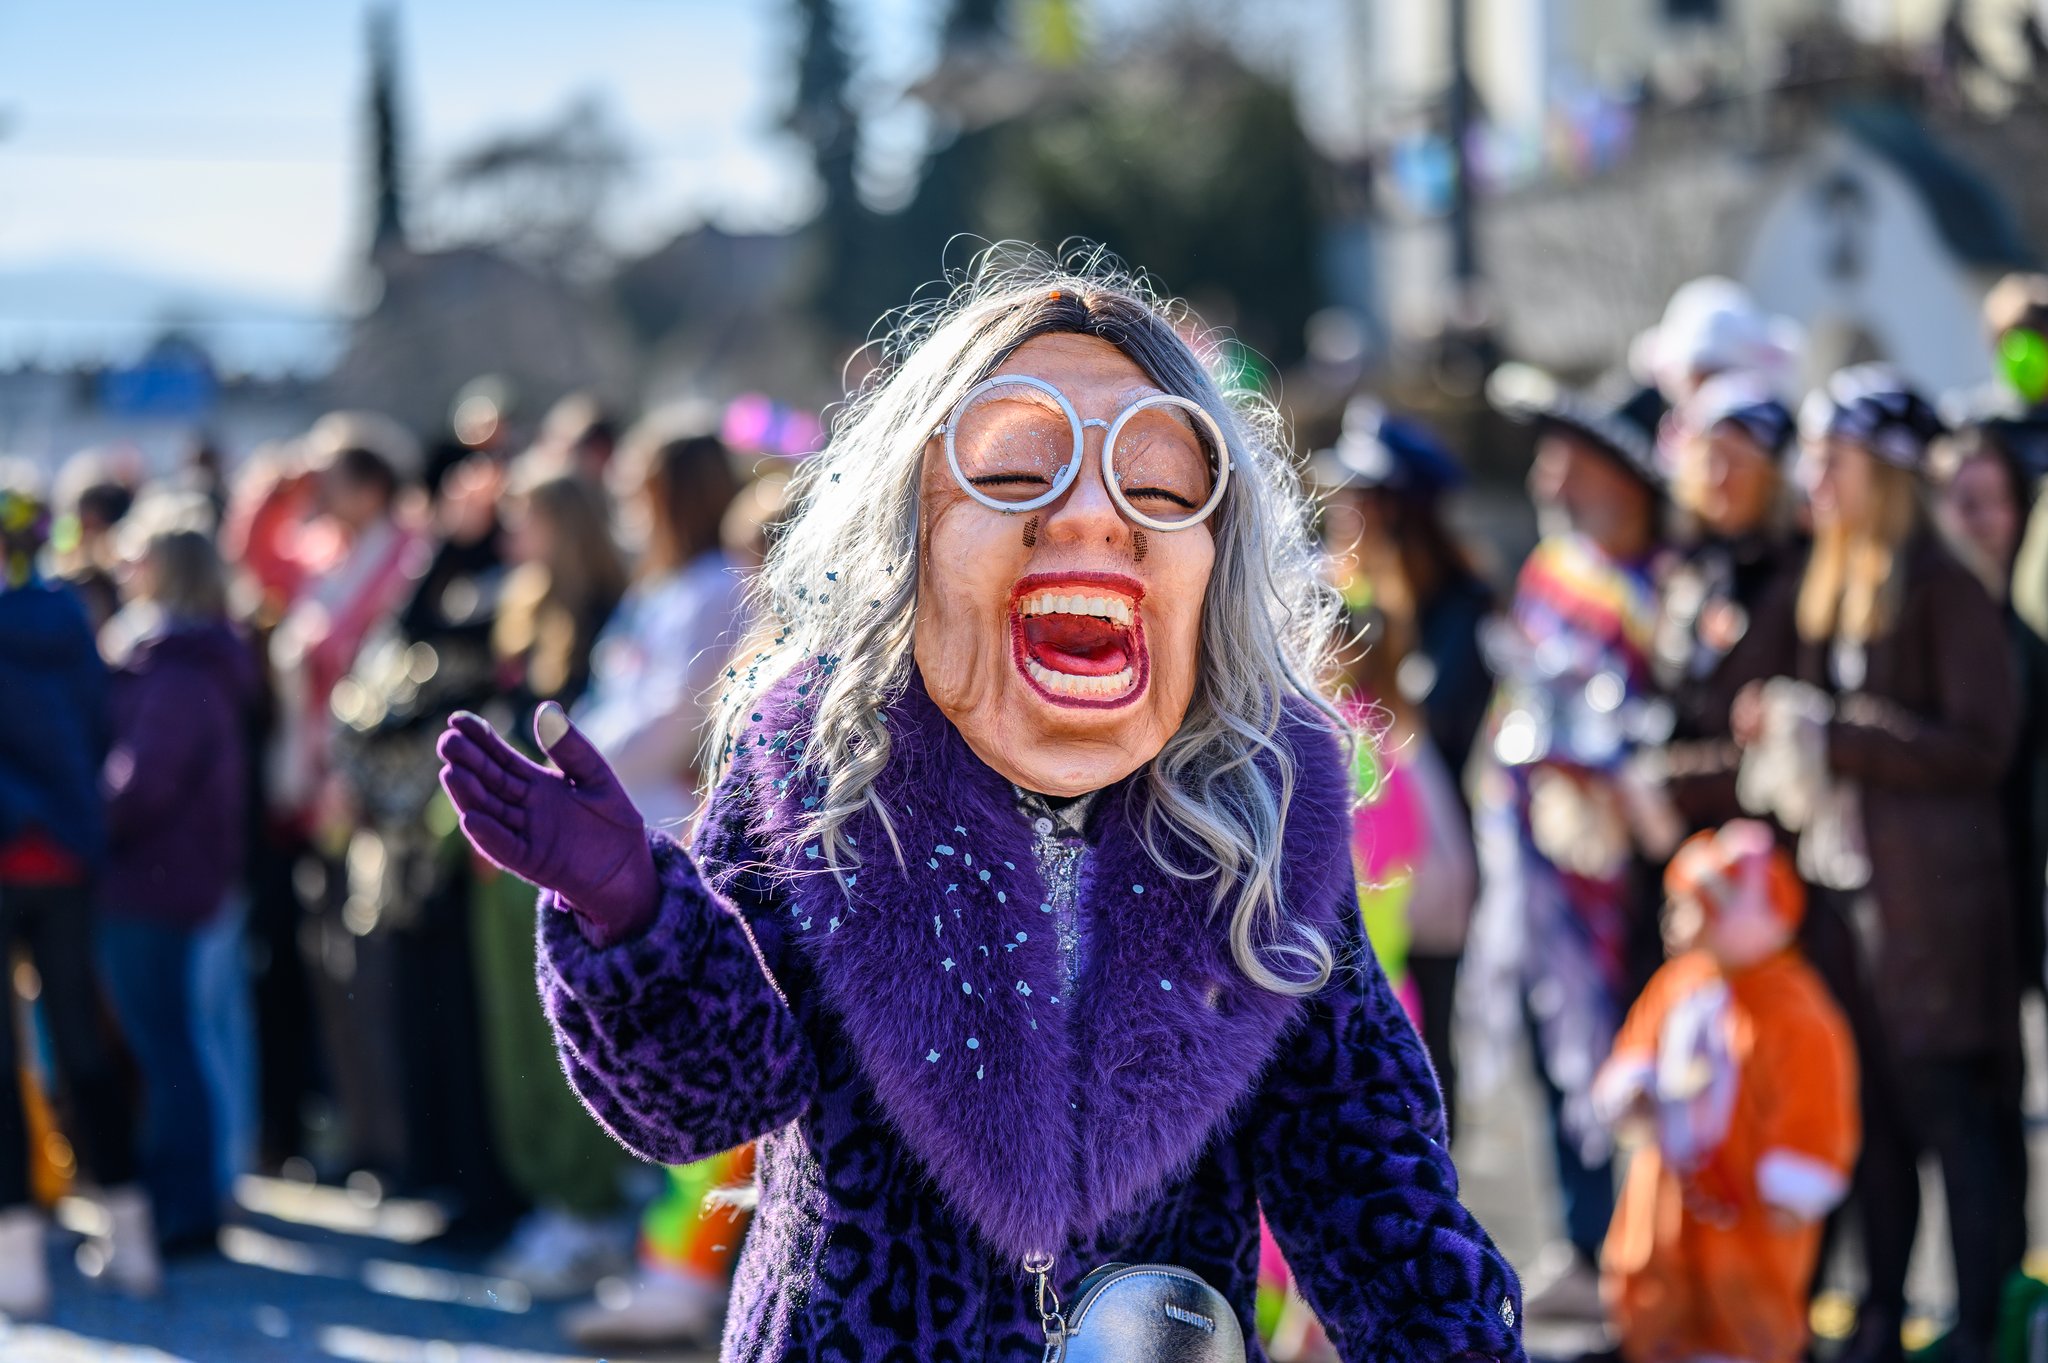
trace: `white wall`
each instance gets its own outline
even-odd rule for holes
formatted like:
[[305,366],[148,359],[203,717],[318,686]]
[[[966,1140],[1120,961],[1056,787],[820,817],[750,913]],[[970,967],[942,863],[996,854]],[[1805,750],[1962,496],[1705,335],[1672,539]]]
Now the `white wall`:
[[[1843,134],[1824,135],[1758,216],[1740,267],[1740,277],[1765,307],[1798,320],[1813,333],[1859,330],[1869,335],[1885,357],[1931,393],[1978,384],[1989,378],[1989,360],[1979,329],[1980,284],[1951,255],[1912,185],[1886,162]],[[1821,186],[1836,173],[1846,173],[1862,186],[1869,211],[1849,227],[1823,207]],[[1829,256],[1846,229],[1854,233],[1863,267],[1854,279],[1832,279],[1828,267]]]

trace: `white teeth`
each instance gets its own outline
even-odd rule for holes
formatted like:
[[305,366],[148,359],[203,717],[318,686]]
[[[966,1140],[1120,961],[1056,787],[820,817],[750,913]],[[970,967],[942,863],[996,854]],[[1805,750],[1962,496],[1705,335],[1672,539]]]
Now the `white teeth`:
[[1120,595],[1085,595],[1042,592],[1026,598],[1019,603],[1019,613],[1028,616],[1050,614],[1074,614],[1102,617],[1128,629],[1133,623],[1134,613],[1131,601]]
[[1038,684],[1054,694],[1086,699],[1108,699],[1126,694],[1134,684],[1135,672],[1128,666],[1116,673],[1100,676],[1087,676],[1063,673],[1048,669],[1033,659],[1026,659],[1027,672]]

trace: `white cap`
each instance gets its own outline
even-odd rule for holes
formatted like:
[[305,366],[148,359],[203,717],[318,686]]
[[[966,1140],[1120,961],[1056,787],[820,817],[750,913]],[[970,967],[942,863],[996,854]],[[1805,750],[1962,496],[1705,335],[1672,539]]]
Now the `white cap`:
[[1764,312],[1741,285],[1724,277],[1708,276],[1684,284],[1672,296],[1660,323],[1639,335],[1631,348],[1631,364],[1643,378],[1656,384],[1669,400],[1679,400],[1697,376],[1734,372],[1754,374],[1781,397],[1795,385],[1803,335],[1798,325],[1789,319]]

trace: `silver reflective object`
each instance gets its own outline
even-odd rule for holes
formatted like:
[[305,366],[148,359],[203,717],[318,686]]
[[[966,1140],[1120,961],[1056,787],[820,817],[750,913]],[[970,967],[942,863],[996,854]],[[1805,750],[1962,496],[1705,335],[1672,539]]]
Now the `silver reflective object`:
[[1085,1277],[1060,1329],[1049,1329],[1045,1363],[1246,1363],[1245,1341],[1233,1308],[1214,1288],[1188,1269],[1162,1264],[1109,1264]]

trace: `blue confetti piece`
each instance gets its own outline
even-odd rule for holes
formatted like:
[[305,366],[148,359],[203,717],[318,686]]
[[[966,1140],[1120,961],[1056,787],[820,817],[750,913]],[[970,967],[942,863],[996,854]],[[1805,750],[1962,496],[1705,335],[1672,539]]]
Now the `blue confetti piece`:
[[939,861],[935,858],[928,858],[928,867],[935,869],[939,866]]
[[835,571],[828,571],[825,576],[828,581],[836,582],[838,579],[838,573]]
[[989,882],[991,878],[991,871],[985,868],[978,872],[978,876],[981,881],[985,883]]
[[940,1058],[940,1054],[936,1049],[928,1050],[926,1058],[929,1063],[936,1063]]
[[946,887],[944,893],[949,895],[957,891],[958,887],[957,883],[949,883]]
[[815,796],[805,796],[802,801],[802,806],[807,810],[815,807],[819,799]]
[[979,948],[985,957],[990,955],[989,948],[985,945],[981,945]]
[[1027,1020],[1031,1029],[1036,1030],[1039,1028],[1034,1017]]
[[[973,858],[971,852],[964,855],[963,860],[963,864],[969,866],[973,866]],[[986,879],[986,873],[984,873],[984,879]]]
[[971,1050],[978,1050],[980,1047],[980,1043],[977,1037],[971,1036],[967,1040],[966,1045]]
[[1013,871],[1016,869],[1014,863],[1004,859],[1003,864],[1007,870],[1008,869]]
[[1145,892],[1143,884],[1133,884],[1132,889],[1132,893],[1136,895],[1141,895]]
[[805,855],[807,859],[817,859],[821,853],[818,845],[810,845],[805,848]]
[[1162,990],[1170,992],[1173,987],[1171,981],[1161,978],[1160,985]]
[[848,889],[853,888],[857,882],[857,871],[846,875],[846,885]]
[[808,931],[812,924],[813,920],[811,917],[806,917],[800,922],[800,930]]
[[984,1078],[984,1066],[977,1066],[976,1077],[978,1081]]
[[828,932],[836,932],[837,927],[841,924],[841,920],[838,916],[834,916],[829,920],[828,927]]
[[1024,997],[1030,997],[1033,992],[1027,982],[1023,980],[1019,980],[1016,985],[1016,989],[1019,994]]
[[971,982],[963,980],[962,985],[963,993],[971,996],[973,993],[973,986]]
[[1022,943],[1028,941],[1028,934],[1022,930],[1015,933],[1015,942]]
[[941,963],[943,968],[949,972],[955,967],[956,963],[950,956],[943,959]]
[[999,904],[1006,903],[1006,891],[997,890],[996,897]]
[[935,846],[935,852],[940,855],[947,856],[955,855],[955,849],[950,845],[941,843]]
[[1053,913],[1053,906],[1049,903],[1041,903],[1038,910],[1042,913],[1049,914]]

